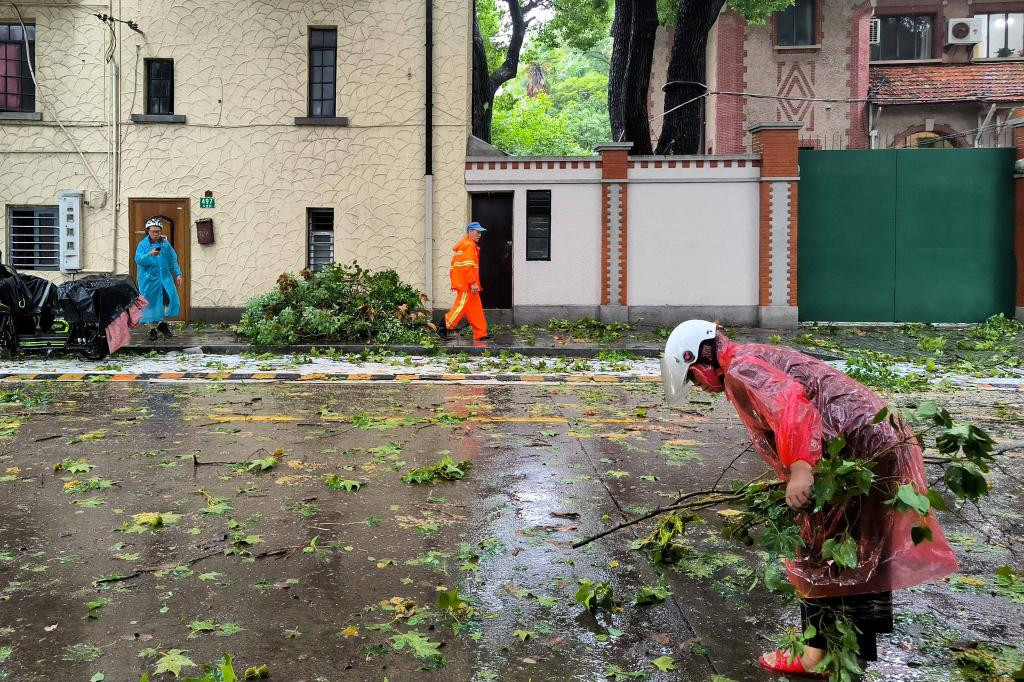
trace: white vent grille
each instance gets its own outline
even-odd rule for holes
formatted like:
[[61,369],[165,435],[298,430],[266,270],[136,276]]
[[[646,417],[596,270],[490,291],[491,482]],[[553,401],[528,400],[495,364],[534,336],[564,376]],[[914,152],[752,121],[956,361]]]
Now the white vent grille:
[[876,18],[871,18],[869,26],[869,45],[880,45],[880,19]]

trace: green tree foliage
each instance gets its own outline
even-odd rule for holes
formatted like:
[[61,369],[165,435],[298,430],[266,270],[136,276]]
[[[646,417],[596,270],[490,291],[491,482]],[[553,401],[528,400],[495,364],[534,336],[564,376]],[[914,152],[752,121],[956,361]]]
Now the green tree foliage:
[[496,4],[495,0],[476,0],[477,19],[484,44],[487,60],[488,73],[492,73],[497,70],[504,60],[507,49],[507,42],[503,42],[501,38],[502,26],[502,14]]
[[[540,39],[534,42],[524,51],[522,68],[516,79],[506,84],[501,95],[495,101],[492,143],[510,154],[551,156],[589,154],[597,143],[609,140],[611,134],[607,111],[609,38],[605,38],[587,53],[565,47],[548,47]],[[527,95],[531,67],[540,67],[548,90],[532,98]]]
[[539,29],[537,37],[540,44],[547,48],[566,47],[577,52],[588,52],[608,37],[608,29],[614,4],[611,0],[557,0],[552,3],[554,16]]
[[316,273],[303,271],[299,277],[289,274],[281,274],[276,287],[268,293],[255,297],[248,302],[236,331],[254,344],[270,346],[319,341],[355,341],[375,343],[417,343],[429,338],[428,329],[431,325],[428,312],[422,308],[423,295],[414,288],[403,282],[393,270],[371,272],[354,263],[349,265],[331,264]]

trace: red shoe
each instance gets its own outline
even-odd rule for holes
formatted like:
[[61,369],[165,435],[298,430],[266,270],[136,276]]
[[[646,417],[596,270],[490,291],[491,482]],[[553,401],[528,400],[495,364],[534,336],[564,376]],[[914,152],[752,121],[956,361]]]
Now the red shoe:
[[776,673],[814,679],[826,679],[829,677],[825,674],[812,672],[805,669],[799,656],[789,657],[787,652],[780,650],[774,651],[775,659],[775,664],[769,664],[766,659],[767,654],[763,654],[758,660],[759,665],[765,669]]

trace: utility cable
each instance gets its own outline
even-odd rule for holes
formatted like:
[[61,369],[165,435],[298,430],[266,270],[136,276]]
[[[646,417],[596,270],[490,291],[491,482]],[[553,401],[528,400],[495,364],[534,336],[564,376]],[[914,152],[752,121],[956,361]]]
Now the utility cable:
[[16,12],[22,31],[22,35],[26,53],[26,62],[34,85],[36,89],[37,97],[45,112],[55,120],[75,149],[82,161],[89,175],[101,191],[106,191],[105,187],[99,179],[75,140],[58,116],[50,109],[42,95],[42,90],[39,85],[31,58],[31,51],[28,39],[28,32],[19,8],[15,3],[8,3]]

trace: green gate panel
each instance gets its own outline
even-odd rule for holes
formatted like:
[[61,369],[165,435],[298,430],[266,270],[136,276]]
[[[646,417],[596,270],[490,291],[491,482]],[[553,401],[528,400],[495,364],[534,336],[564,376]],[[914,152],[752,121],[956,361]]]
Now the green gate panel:
[[798,302],[800,319],[819,321],[891,321],[895,319],[895,235],[897,155],[896,150],[865,150],[861,151],[801,151],[799,157],[801,177],[798,198]]
[[1014,199],[1013,176],[1014,151],[1010,149],[973,149],[910,149],[897,151],[896,256],[895,320],[902,322],[979,322],[998,312],[1013,314],[1016,268],[1013,256]]

